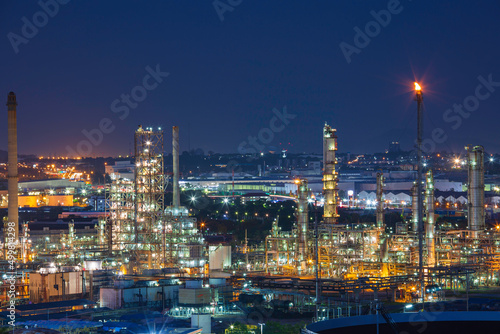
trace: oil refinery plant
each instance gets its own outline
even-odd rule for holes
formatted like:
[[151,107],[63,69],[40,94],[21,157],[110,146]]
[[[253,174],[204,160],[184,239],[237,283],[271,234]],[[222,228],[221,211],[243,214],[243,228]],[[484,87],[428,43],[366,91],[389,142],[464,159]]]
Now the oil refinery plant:
[[[2,266],[9,273],[9,263],[16,262],[14,281],[17,295],[35,303],[44,303],[68,301],[80,296],[109,309],[116,309],[146,305],[160,309],[173,318],[196,318],[200,314],[209,316],[244,314],[251,316],[262,302],[280,312],[292,310],[309,315],[316,324],[309,328],[311,333],[322,328],[318,321],[382,311],[378,306],[381,300],[402,303],[430,303],[444,300],[443,290],[454,290],[498,284],[500,269],[500,230],[487,228],[485,222],[485,149],[479,145],[469,145],[465,148],[467,174],[467,229],[437,228],[435,212],[435,181],[432,169],[423,167],[419,150],[418,174],[411,191],[411,217],[398,223],[395,230],[388,229],[384,220],[387,203],[385,197],[386,175],[381,171],[376,172],[376,199],[374,203],[375,220],[371,223],[339,223],[339,174],[337,153],[343,142],[334,128],[325,123],[322,134],[323,143],[322,196],[315,195],[306,176],[293,178],[296,223],[290,231],[283,231],[276,217],[266,237],[251,248],[247,245],[209,244],[202,232],[202,226],[188,207],[181,205],[179,153],[179,127],[172,127],[172,174],[166,173],[165,162],[164,134],[162,130],[139,126],[134,135],[133,177],[113,177],[104,190],[107,203],[105,211],[99,215],[95,233],[76,237],[75,222],[68,223],[68,231],[52,237],[61,247],[54,251],[38,252],[31,243],[29,224],[19,224],[17,152],[16,96],[10,92],[7,103],[9,144],[8,167],[8,218],[4,223]],[[416,99],[421,117],[422,92],[417,88]],[[19,307],[23,315],[36,315],[35,309]],[[166,203],[167,188],[172,189],[172,203]],[[2,294],[6,296],[10,285],[4,284]],[[73,308],[84,305],[72,304]]]

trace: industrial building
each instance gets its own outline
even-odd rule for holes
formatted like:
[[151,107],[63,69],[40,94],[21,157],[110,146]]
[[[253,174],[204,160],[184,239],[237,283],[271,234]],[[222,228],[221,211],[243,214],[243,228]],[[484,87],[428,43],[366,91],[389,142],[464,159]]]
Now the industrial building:
[[172,135],[173,161],[173,202],[172,206],[166,206],[164,200],[167,178],[164,171],[163,158],[163,133],[161,129],[144,128],[140,126],[135,133],[135,163],[134,180],[123,178],[117,178],[112,181],[108,192],[109,204],[109,215],[106,222],[108,226],[107,242],[112,254],[116,254],[124,273],[139,273],[146,269],[157,269],[171,267],[179,267],[184,268],[193,274],[203,274],[208,260],[203,245],[203,239],[197,228],[196,220],[189,216],[188,210],[180,204],[179,175],[179,132],[178,127],[173,127]]
[[[395,275],[413,275],[418,265],[418,205],[416,189],[412,200],[408,195],[404,199],[413,204],[412,215],[407,228],[395,233],[386,231],[384,221],[384,211],[389,193],[384,195],[385,180],[382,173],[377,173],[377,190],[370,199],[376,209],[376,224],[369,226],[358,225],[352,226],[335,223],[335,217],[337,202],[335,195],[334,168],[328,164],[334,159],[330,157],[326,159],[324,172],[325,216],[321,222],[318,218],[316,231],[307,218],[308,209],[314,217],[315,203],[308,195],[310,191],[306,180],[298,180],[296,229],[290,232],[281,232],[277,221],[263,246],[264,259],[256,256],[252,268],[261,269],[270,274],[292,274],[306,277],[314,274],[316,257],[318,261],[319,276],[324,278],[349,279],[364,277],[383,277]],[[432,170],[427,171],[422,183],[424,234],[423,251],[425,268],[449,268],[457,266],[474,270],[476,283],[480,284],[499,282],[498,269],[500,265],[500,232],[485,229],[484,174],[484,149],[480,146],[467,146],[467,162],[469,171],[467,213],[469,227],[465,230],[436,230],[434,205],[436,200],[434,181]],[[324,146],[324,153],[327,158],[332,148],[336,147],[336,139],[330,127],[325,126],[325,143],[335,138],[334,144]],[[254,258],[250,253],[250,259]]]

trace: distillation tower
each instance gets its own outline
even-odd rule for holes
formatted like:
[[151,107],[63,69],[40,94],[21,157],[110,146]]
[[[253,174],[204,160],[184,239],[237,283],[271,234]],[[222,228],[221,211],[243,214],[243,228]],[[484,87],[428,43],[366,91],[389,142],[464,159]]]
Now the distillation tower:
[[123,256],[124,271],[132,272],[140,272],[144,269],[160,268],[163,260],[162,232],[165,228],[164,213],[164,196],[166,183],[165,179],[163,161],[163,132],[140,126],[135,133],[135,167],[134,180],[124,179],[114,180],[110,186],[108,198],[110,209],[109,222],[110,226],[109,237],[112,251]]
[[435,223],[434,210],[435,212],[434,203],[434,182],[432,170],[430,170],[426,173],[425,194],[425,209],[426,215],[424,225],[425,223],[425,236],[427,251],[427,266],[435,266]]
[[159,130],[155,132],[152,128],[144,129],[140,126],[135,133],[135,196],[134,245],[135,256],[137,262],[142,264],[147,263],[147,268],[159,268],[163,262],[162,259],[162,230],[164,230],[164,210],[165,178],[163,162],[163,131]]
[[324,204],[324,210],[323,221],[324,225],[331,228],[335,224],[337,223],[338,215],[337,211],[338,193],[337,182],[338,184],[338,174],[336,170],[337,160],[336,155],[337,149],[337,140],[336,129],[331,128],[328,124],[325,124],[323,131],[323,182]]
[[[198,230],[195,218],[189,216],[188,209],[180,205],[179,178],[179,144],[178,127],[173,127],[173,205],[165,206],[166,177],[164,172],[163,143],[163,131],[140,126],[135,133],[135,173],[134,180],[122,179],[114,180],[110,186],[108,197],[109,198],[108,245],[114,255],[122,255],[123,271],[134,272],[140,272],[145,269],[157,269],[171,267],[185,268],[191,273],[202,273],[206,262],[206,256],[203,245],[203,238]],[[102,235],[99,239],[100,244],[104,243]]]
[[[379,251],[380,247],[378,243],[383,232],[381,228],[375,227],[371,228],[355,229],[337,222],[338,188],[337,190],[338,175],[336,168],[337,162],[336,158],[337,144],[336,130],[326,124],[323,130],[324,165],[323,174],[324,211],[323,220],[318,222],[318,227],[313,232],[308,225],[308,186],[306,180],[295,180],[298,187],[297,194],[297,207],[296,211],[297,223],[295,229],[290,232],[281,231],[275,220],[271,234],[266,237],[264,250],[265,254],[264,266],[266,273],[286,273],[304,276],[311,276],[314,272],[314,259],[318,256],[318,269],[320,277],[335,278],[344,277],[354,271],[353,267],[366,267],[360,262],[365,261],[372,263],[376,262],[380,258]],[[380,223],[383,227],[383,206],[378,211],[376,227]],[[379,178],[379,182],[383,182],[383,178]],[[317,210],[315,205],[313,210]]]
[[378,172],[376,176],[376,199],[377,203],[376,212],[376,220],[377,228],[386,230],[385,229],[384,218],[384,205],[383,196],[384,180],[385,180],[382,172]]
[[308,220],[308,183],[306,179],[298,181],[297,202],[297,208],[296,213],[297,219],[298,241],[297,245],[298,249],[298,263],[300,267],[300,272],[305,272],[306,270],[309,251],[308,241],[309,237]]
[[418,190],[417,181],[415,181],[411,189],[412,207],[411,227],[413,232],[416,233],[418,232],[419,216],[419,207],[418,194]]
[[481,146],[475,146],[469,145],[466,146],[467,154],[467,160],[469,184],[468,189],[468,226],[472,237],[477,237],[480,231],[484,230],[485,221],[484,198],[484,148]]

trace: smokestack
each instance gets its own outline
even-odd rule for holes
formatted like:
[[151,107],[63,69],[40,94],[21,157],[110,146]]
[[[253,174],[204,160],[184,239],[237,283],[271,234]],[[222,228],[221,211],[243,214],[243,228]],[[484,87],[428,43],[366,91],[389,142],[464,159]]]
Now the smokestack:
[[475,146],[467,145],[466,149],[468,153],[467,161],[468,165],[468,225],[473,237],[477,237],[477,232],[484,229],[485,222],[484,201],[484,148],[481,146]]
[[434,197],[434,182],[432,170],[429,170],[426,175],[426,186],[425,193],[426,211],[425,230],[426,242],[427,246],[428,256],[427,262],[429,266],[435,266],[435,241],[434,234],[435,236]]
[[337,183],[338,175],[336,169],[337,161],[336,157],[337,145],[336,129],[332,129],[329,125],[325,124],[323,132],[323,183],[324,205],[324,222],[327,226],[329,225],[336,224],[338,216],[337,209],[338,192]]
[[15,233],[15,242],[19,242],[18,208],[18,161],[17,138],[17,105],[16,96],[13,92],[9,92],[7,104],[8,110],[8,223],[14,223]]
[[173,148],[173,192],[173,207],[176,208],[180,207],[179,179],[179,129],[177,126],[173,126],[172,130],[173,138],[172,144]]
[[297,182],[298,189],[297,193],[298,205],[296,211],[297,211],[298,243],[298,248],[300,268],[301,271],[306,271],[307,251],[308,220],[308,182],[304,179]]

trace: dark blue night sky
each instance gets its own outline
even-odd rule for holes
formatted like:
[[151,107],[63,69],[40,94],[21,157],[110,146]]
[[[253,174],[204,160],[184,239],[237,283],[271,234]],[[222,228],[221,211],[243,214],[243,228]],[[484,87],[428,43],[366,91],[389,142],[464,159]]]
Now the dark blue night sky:
[[[45,22],[41,6],[35,1],[5,1],[0,4],[1,50],[0,91],[5,102],[11,89],[18,95],[19,152],[24,153],[67,155],[67,146],[75,148],[85,137],[82,131],[97,128],[104,118],[111,121],[101,139],[96,137],[90,156],[127,154],[132,146],[134,131],[139,124],[166,128],[165,142],[169,146],[171,125],[180,125],[182,150],[201,148],[206,151],[236,152],[243,141],[270,127],[274,109],[296,115],[281,131],[275,131],[268,145],[294,152],[321,152],[321,128],[326,121],[338,130],[340,151],[356,153],[385,151],[390,141],[401,141],[403,149],[410,149],[416,133],[416,109],[412,89],[414,80],[420,80],[424,90],[426,139],[434,129],[443,129],[438,149],[462,151],[465,144],[483,144],[488,152],[500,152],[498,136],[500,96],[500,1],[416,1],[402,0],[398,6],[396,1],[280,1],[220,0],[218,13],[212,1],[73,1],[59,5],[58,12]],[[386,10],[393,10],[390,20],[382,15],[383,24],[369,24],[376,19],[370,12]],[[31,23],[36,19],[40,26],[37,33],[24,29],[29,38],[23,37],[23,16]],[[348,63],[340,47],[342,41],[356,50]],[[0,140],[0,150],[7,147],[5,111]],[[355,26],[364,32],[367,24],[370,36],[355,41]],[[129,95],[133,91],[140,101],[122,102],[122,94]],[[144,78],[158,67],[163,76]]]

